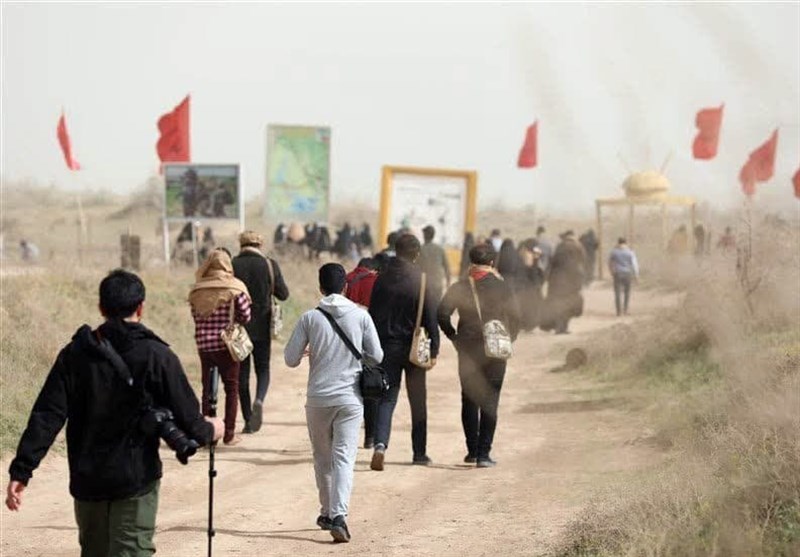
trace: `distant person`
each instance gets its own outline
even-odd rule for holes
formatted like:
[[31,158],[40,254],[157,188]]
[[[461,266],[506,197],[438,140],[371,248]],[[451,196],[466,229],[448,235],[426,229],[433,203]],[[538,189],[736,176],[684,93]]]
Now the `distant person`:
[[391,260],[396,257],[396,244],[397,240],[400,235],[396,232],[390,232],[387,237],[387,247],[376,255],[374,258],[378,264],[378,273],[380,274],[386,271]]
[[441,298],[445,289],[450,283],[451,277],[449,265],[445,251],[441,245],[434,243],[435,234],[436,232],[434,226],[428,225],[423,230],[424,243],[421,248],[420,254],[417,263],[420,268],[427,276],[427,284],[431,294],[432,298],[438,302]]
[[[398,237],[396,244],[396,257],[390,259],[387,269],[380,273],[373,289],[369,313],[373,318],[384,352],[383,366],[390,384],[390,390],[379,400],[375,436],[375,445],[371,463],[372,470],[383,470],[385,453],[389,445],[393,413],[397,402],[403,371],[405,371],[406,387],[411,408],[413,464],[428,465],[431,461],[427,454],[427,402],[426,383],[427,371],[412,364],[409,359],[415,327],[421,286],[421,271],[414,263],[418,258],[421,246],[418,239],[409,233]],[[431,355],[434,365],[439,349],[439,332],[436,317],[437,302],[427,291],[423,300],[422,326],[426,329],[431,341]]]
[[516,280],[516,276],[521,264],[518,253],[514,246],[514,242],[510,239],[505,239],[502,243],[498,253],[496,262],[497,268],[497,272],[508,282],[513,284]]
[[673,233],[668,243],[667,250],[670,255],[684,255],[688,253],[689,249],[689,238],[686,226],[681,224]]
[[201,245],[199,250],[199,254],[200,260],[205,260],[216,247],[216,242],[214,238],[212,229],[208,226],[204,231]]
[[[289,291],[277,261],[263,254],[264,237],[255,231],[244,231],[239,236],[240,252],[232,261],[234,276],[245,284],[252,300],[251,319],[245,326],[253,345],[253,350],[250,356],[240,363],[239,380],[239,397],[244,423],[243,433],[257,433],[263,424],[263,408],[270,382],[270,366],[272,331],[272,295],[281,302],[289,299]],[[255,399],[251,405],[250,382],[251,359],[255,370],[256,382]]]
[[545,330],[555,330],[555,334],[567,334],[570,319],[581,316],[583,311],[583,299],[581,295],[581,290],[584,284],[585,254],[581,245],[576,239],[573,231],[569,230],[561,235],[561,241],[553,254],[550,264],[550,271],[547,297],[545,303],[545,314],[541,328]]
[[594,280],[594,276],[597,263],[597,251],[599,248],[599,242],[593,229],[589,229],[579,237],[579,241],[584,249],[586,255],[585,276],[585,285],[589,285]]
[[383,359],[383,352],[374,324],[368,313],[342,295],[345,284],[345,270],[339,263],[327,263],[319,269],[319,289],[323,296],[317,308],[306,312],[299,320],[284,350],[285,364],[293,368],[298,367],[307,351],[309,355],[309,372],[305,407],[308,431],[312,446],[315,473],[320,503],[320,514],[316,521],[319,527],[330,532],[336,542],[350,542],[351,536],[346,522],[353,482],[362,414],[362,398],[359,388],[360,363],[347,347],[323,312],[336,322],[353,345],[369,362],[378,363]]
[[553,244],[547,236],[546,230],[544,226],[538,226],[536,232],[536,237],[537,245],[542,253],[538,260],[538,264],[544,273],[546,278],[549,276],[551,259],[553,255]]
[[235,428],[237,414],[240,364],[233,359],[219,334],[230,324],[232,310],[234,321],[245,325],[251,318],[251,299],[246,285],[234,276],[230,255],[221,249],[215,249],[195,274],[196,281],[191,290],[188,298],[195,324],[195,338],[201,362],[202,372],[202,392],[203,414],[208,416],[210,409],[209,397],[211,384],[211,368],[217,366],[225,391],[225,433],[222,442],[227,445],[237,445],[240,441],[240,437],[236,435]]
[[[345,280],[346,284],[344,294],[351,301],[368,310],[370,305],[373,287],[378,276],[378,262],[371,258],[362,258],[355,269],[346,275]],[[365,432],[364,449],[370,449],[374,448],[374,440],[378,401],[374,399],[364,399],[364,424]]]
[[502,246],[503,240],[500,229],[493,229],[487,241],[491,244],[497,254],[500,252]]
[[705,254],[706,240],[706,236],[707,236],[705,227],[701,224],[697,224],[694,228],[694,255],[697,257],[701,257]]
[[[81,326],[58,355],[39,393],[9,469],[10,478],[5,505],[13,512],[21,508],[26,487],[65,423],[69,474],[69,490],[74,499],[74,512],[82,556],[135,556],[152,555],[162,467],[159,455],[159,432],[149,426],[155,413],[171,412],[174,425],[186,434],[182,455],[188,459],[190,451],[219,439],[224,431],[220,418],[202,418],[199,403],[177,356],[161,339],[141,323],[144,311],[145,288],[140,278],[132,273],[119,269],[108,274],[99,284],[99,308],[105,322],[93,331],[88,324]],[[45,553],[57,550],[51,545]]]
[[345,296],[362,307],[369,308],[373,287],[378,275],[378,262],[372,258],[362,258],[356,267],[346,277],[346,281]]
[[367,250],[370,254],[373,253],[374,244],[370,227],[369,223],[364,223],[359,234],[359,244],[360,250]]
[[617,245],[611,250],[608,262],[609,270],[613,278],[616,312],[617,316],[624,314],[628,315],[628,308],[632,281],[638,280],[639,270],[638,262],[635,253],[629,246],[625,238],[619,238]]
[[[518,305],[511,289],[499,275],[493,266],[497,254],[491,246],[484,244],[473,247],[470,253],[471,268],[467,279],[462,279],[449,288],[438,308],[438,322],[443,332],[453,343],[458,353],[458,368],[462,394],[462,425],[468,450],[463,462],[474,463],[480,468],[488,468],[497,464],[490,455],[497,422],[499,398],[506,369],[506,361],[487,357],[484,352],[483,333],[483,323],[498,318],[505,325],[514,340],[517,336],[520,318]],[[483,322],[479,317],[470,281],[474,281]],[[459,318],[457,331],[452,325],[451,317],[457,310]]]
[[33,263],[37,262],[39,258],[40,252],[39,248],[34,243],[29,241],[25,239],[21,239],[19,244],[20,252],[20,256],[23,261],[29,263]]
[[544,273],[538,264],[538,260],[541,255],[541,251],[532,238],[522,242],[518,249],[520,265],[516,275],[516,286],[515,291],[517,302],[520,306],[521,320],[521,328],[526,331],[532,331],[539,325],[543,304],[543,296],[542,291],[545,281]]
[[461,253],[459,277],[464,278],[466,277],[470,265],[469,258],[469,252],[476,244],[474,236],[471,232],[466,232],[465,235]]
[[725,255],[736,250],[736,239],[731,227],[729,226],[725,228],[724,234],[720,238],[717,243],[717,249],[722,251]]

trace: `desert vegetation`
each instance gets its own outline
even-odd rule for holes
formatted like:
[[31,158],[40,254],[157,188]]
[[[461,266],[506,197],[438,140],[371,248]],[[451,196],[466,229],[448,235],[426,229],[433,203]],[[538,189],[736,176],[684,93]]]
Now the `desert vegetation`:
[[[752,257],[748,262],[731,258],[704,265],[673,263],[671,272],[662,274],[662,284],[686,291],[682,305],[658,319],[640,327],[620,326],[594,341],[591,362],[585,373],[602,381],[607,391],[624,400],[629,412],[645,412],[653,426],[649,435],[634,442],[650,443],[665,453],[664,464],[614,486],[596,500],[572,524],[556,555],[567,557],[596,555],[677,556],[714,555],[800,555],[800,303],[797,229],[764,225],[754,231]],[[752,281],[742,284],[741,266],[749,264]]]

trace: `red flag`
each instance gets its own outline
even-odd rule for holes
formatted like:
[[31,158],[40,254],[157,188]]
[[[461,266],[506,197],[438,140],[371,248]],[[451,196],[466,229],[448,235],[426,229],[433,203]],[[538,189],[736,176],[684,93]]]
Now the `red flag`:
[[763,144],[750,154],[748,160],[742,168],[739,177],[744,193],[749,196],[755,194],[755,183],[768,181],[774,175],[774,167],[778,136],[777,128],[773,133],[768,141]]
[[520,151],[517,164],[519,168],[532,168],[537,166],[537,141],[538,121],[537,121],[527,128],[525,140],[523,145]]
[[792,180],[794,187],[794,192],[796,197],[800,199],[800,169],[798,169],[798,170],[794,175],[792,179]]
[[164,115],[158,120],[158,127],[160,135],[156,148],[159,159],[163,162],[190,162],[190,118],[189,114],[190,98],[188,94],[183,101],[171,112]]
[[692,148],[694,158],[704,160],[713,159],[717,153],[718,144],[724,104],[717,108],[708,108],[700,110],[696,116],[695,122],[698,132],[694,140]]
[[70,140],[66,125],[64,113],[63,112],[58,122],[57,129],[57,137],[63,153],[68,169],[75,171],[80,170],[80,163],[73,157]]

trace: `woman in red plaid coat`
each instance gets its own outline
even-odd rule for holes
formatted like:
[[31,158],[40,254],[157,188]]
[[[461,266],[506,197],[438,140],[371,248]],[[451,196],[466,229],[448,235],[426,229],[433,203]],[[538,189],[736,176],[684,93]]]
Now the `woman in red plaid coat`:
[[202,366],[202,403],[204,416],[209,414],[210,374],[211,368],[216,365],[223,383],[225,392],[225,431],[223,442],[227,445],[235,445],[241,440],[235,433],[238,402],[239,363],[232,358],[221,338],[221,333],[228,325],[230,321],[231,304],[234,304],[233,320],[244,325],[251,319],[251,299],[247,288],[244,283],[234,277],[230,254],[225,249],[218,249],[211,252],[208,258],[196,273],[196,282],[188,295],[195,324],[195,338]]

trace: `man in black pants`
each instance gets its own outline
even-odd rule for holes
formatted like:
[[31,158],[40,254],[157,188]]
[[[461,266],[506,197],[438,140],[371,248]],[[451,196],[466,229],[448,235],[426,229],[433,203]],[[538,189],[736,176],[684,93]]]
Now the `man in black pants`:
[[[463,461],[470,463],[477,463],[477,467],[488,468],[497,464],[490,456],[497,419],[499,397],[506,368],[506,361],[487,357],[484,352],[483,339],[483,327],[469,280],[473,279],[484,322],[497,319],[503,322],[514,340],[519,330],[520,314],[511,289],[498,274],[493,267],[497,255],[491,245],[482,244],[471,249],[469,253],[471,264],[467,278],[461,280],[449,288],[438,308],[438,322],[443,332],[454,344],[458,352],[459,374],[462,390],[462,424],[466,440],[467,454]],[[452,326],[451,316],[457,310],[459,315],[458,331]]]
[[[263,418],[263,405],[270,382],[270,369],[272,305],[271,300],[272,295],[282,302],[289,298],[289,292],[277,262],[262,253],[263,236],[253,231],[245,231],[239,235],[241,251],[232,261],[235,277],[245,283],[252,298],[251,320],[245,327],[254,345],[252,355],[241,362],[239,380],[239,395],[243,418],[246,422],[242,433],[255,433],[261,429]],[[251,408],[250,385],[250,363],[251,357],[254,362],[256,378],[256,395]]]
[[[383,367],[387,374],[391,388],[378,403],[373,455],[370,468],[383,471],[385,454],[389,441],[393,412],[397,402],[403,369],[406,377],[406,387],[411,409],[412,428],[413,464],[428,465],[431,461],[426,452],[427,436],[426,370],[411,364],[409,357],[416,320],[422,273],[414,263],[420,252],[420,241],[412,234],[404,234],[396,241],[396,257],[389,260],[386,270],[379,274],[374,286],[369,310],[375,324],[384,352]],[[439,347],[439,337],[435,311],[436,301],[426,292],[423,308],[422,325],[427,331],[431,341],[431,356],[435,361]]]
[[60,352],[39,393],[9,469],[10,477],[5,504],[12,511],[20,510],[26,488],[34,473],[66,422],[66,438],[70,478],[69,489],[74,499],[74,510],[82,556],[149,556],[155,553],[154,537],[162,464],[159,454],[159,434],[146,424],[155,424],[153,411],[173,413],[174,425],[201,446],[222,438],[224,427],[221,418],[202,418],[199,402],[177,357],[167,344],[141,323],[145,297],[145,287],[138,275],[122,270],[114,270],[99,285],[99,308],[106,321],[95,329],[83,324]]

